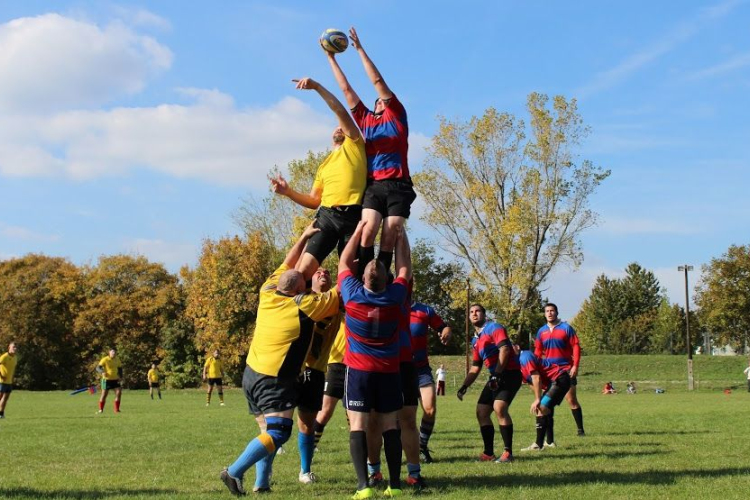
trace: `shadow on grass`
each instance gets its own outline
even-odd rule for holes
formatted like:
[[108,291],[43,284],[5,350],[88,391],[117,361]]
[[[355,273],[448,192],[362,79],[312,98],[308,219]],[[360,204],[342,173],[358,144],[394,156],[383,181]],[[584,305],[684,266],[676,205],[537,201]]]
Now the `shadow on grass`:
[[[574,452],[576,451],[561,452],[559,450],[551,452],[534,452],[514,454],[514,457],[523,462],[541,460],[549,460],[562,459],[566,460],[577,459],[592,459],[597,458],[620,459],[634,456],[639,457],[649,455],[660,455],[669,453],[671,452],[660,450],[636,451],[614,451],[592,452]],[[466,463],[467,459],[465,455],[456,455],[440,456],[435,452],[436,462],[443,463]]]
[[665,436],[674,435],[706,434],[718,432],[707,429],[702,429],[700,430],[654,430],[632,431],[615,431],[613,432],[609,431],[603,436],[620,435],[630,436],[649,435]]
[[671,485],[683,478],[720,478],[750,474],[750,468],[691,469],[678,471],[652,470],[628,473],[592,471],[584,470],[572,470],[565,474],[542,475],[534,474],[517,474],[509,471],[506,466],[498,464],[498,476],[469,477],[435,478],[430,479],[430,487],[447,490],[458,487],[484,490],[489,487],[512,486],[523,485],[527,487],[531,486],[546,487],[596,484],[600,483],[621,484]]
[[14,488],[10,488],[0,487],[0,498],[6,499],[38,499],[43,500],[47,499],[64,500],[71,499],[80,500],[103,499],[116,496],[123,497],[148,495],[149,496],[164,496],[167,498],[173,498],[178,492],[172,489],[156,489],[152,488],[140,489],[106,490],[56,490],[48,491],[22,487]]

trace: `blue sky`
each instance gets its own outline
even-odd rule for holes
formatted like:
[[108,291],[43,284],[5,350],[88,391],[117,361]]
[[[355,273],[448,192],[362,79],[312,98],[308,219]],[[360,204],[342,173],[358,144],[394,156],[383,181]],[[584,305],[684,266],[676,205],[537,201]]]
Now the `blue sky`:
[[[560,305],[563,317],[573,316],[599,273],[617,277],[631,260],[655,271],[673,301],[683,302],[682,276],[675,267],[686,262],[698,267],[723,253],[732,244],[748,244],[750,205],[746,190],[750,180],[750,30],[750,4],[747,0],[658,2],[415,2],[329,3],[229,1],[210,3],[174,1],[117,3],[113,2],[0,0],[0,259],[36,252],[67,257],[79,264],[94,262],[100,255],[124,252],[145,255],[175,271],[183,264],[194,265],[203,239],[238,233],[231,216],[247,195],[262,197],[267,191],[265,173],[272,167],[327,146],[334,121],[324,104],[314,94],[295,91],[289,79],[309,75],[336,89],[316,39],[323,28],[357,26],[366,49],[410,112],[412,170],[418,170],[438,115],[466,119],[491,107],[522,114],[526,94],[535,91],[578,98],[581,115],[593,131],[579,153],[613,172],[591,200],[602,221],[583,235],[585,261],[579,270],[559,269],[548,283],[547,295]],[[339,57],[355,88],[368,104],[375,98],[353,50]],[[417,207],[410,226],[418,234],[428,234]]]

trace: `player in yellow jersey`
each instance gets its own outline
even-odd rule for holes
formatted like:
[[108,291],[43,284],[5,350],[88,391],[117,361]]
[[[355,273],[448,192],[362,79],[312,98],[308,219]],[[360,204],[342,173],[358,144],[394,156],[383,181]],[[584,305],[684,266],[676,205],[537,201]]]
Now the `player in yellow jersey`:
[[[330,317],[315,323],[312,343],[299,389],[300,398],[298,402],[298,448],[300,455],[300,472],[298,478],[301,483],[309,484],[317,480],[311,470],[312,460],[315,447],[315,424],[316,416],[321,409],[324,395],[325,375],[330,350],[339,329],[343,313],[340,311]],[[312,277],[312,290],[319,293],[329,291],[332,285],[330,273],[327,269],[319,268]]]
[[337,98],[318,82],[309,78],[295,80],[298,89],[315,90],[338,118],[339,125],[332,134],[333,151],[319,167],[310,194],[300,193],[289,187],[287,181],[281,176],[271,180],[273,192],[288,197],[296,203],[307,208],[316,209],[315,226],[321,231],[312,237],[296,267],[308,281],[335,247],[340,255],[360,220],[362,210],[361,203],[366,184],[367,164],[364,141],[359,130],[350,114]]
[[300,238],[290,250],[281,266],[267,279],[260,289],[256,326],[247,358],[243,379],[243,390],[248,401],[251,414],[264,416],[266,428],[248,444],[246,448],[233,464],[221,472],[220,477],[232,494],[245,495],[242,482],[245,472],[256,464],[256,482],[254,490],[258,492],[269,491],[269,476],[276,450],[288,440],[292,432],[294,410],[299,399],[298,378],[301,374],[311,345],[315,323],[336,314],[339,307],[339,296],[334,290],[323,293],[307,291],[304,277],[295,267],[308,240],[319,231],[310,224]]
[[147,374],[147,378],[149,386],[149,390],[150,396],[153,401],[154,398],[154,389],[156,389],[160,400],[162,399],[160,388],[160,373],[157,367],[157,363],[152,363],[151,368]]
[[220,406],[224,406],[223,381],[224,372],[223,371],[223,364],[220,358],[219,359],[220,354],[218,349],[215,349],[212,355],[206,359],[204,366],[202,378],[204,382],[208,382],[206,397],[206,406],[210,405],[211,396],[214,385],[218,386],[218,393],[220,400]]
[[116,349],[112,348],[109,352],[109,355],[102,358],[99,363],[96,369],[102,376],[102,394],[99,401],[99,408],[98,413],[103,413],[105,403],[110,390],[114,390],[115,394],[114,409],[116,413],[120,413],[121,388],[120,379],[122,376],[122,367],[120,359],[116,355]]
[[11,393],[13,389],[14,376],[17,362],[16,355],[16,346],[15,342],[11,342],[8,347],[8,351],[0,356],[0,419],[5,418],[5,409]]

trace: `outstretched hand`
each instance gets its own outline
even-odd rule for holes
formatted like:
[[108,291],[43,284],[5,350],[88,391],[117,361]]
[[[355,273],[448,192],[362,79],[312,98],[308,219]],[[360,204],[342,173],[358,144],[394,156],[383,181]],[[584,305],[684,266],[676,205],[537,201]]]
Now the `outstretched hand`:
[[302,237],[306,239],[308,239],[314,234],[321,231],[320,230],[319,228],[315,227],[315,221],[313,221],[307,226],[303,232]]
[[309,77],[305,77],[300,79],[292,79],[292,82],[296,83],[296,89],[306,90],[308,89],[312,90],[316,90],[319,86],[318,82]]
[[277,194],[283,195],[287,194],[289,190],[289,186],[287,181],[279,173],[276,178],[269,177],[271,184],[272,191]]
[[349,33],[349,37],[354,48],[357,49],[361,48],[361,43],[357,33],[354,27],[350,27]]

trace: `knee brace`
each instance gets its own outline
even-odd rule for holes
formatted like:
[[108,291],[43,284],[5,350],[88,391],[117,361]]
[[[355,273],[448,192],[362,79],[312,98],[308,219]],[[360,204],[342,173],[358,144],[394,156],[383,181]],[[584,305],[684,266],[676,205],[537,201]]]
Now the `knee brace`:
[[290,439],[293,423],[292,419],[277,417],[266,417],[267,428],[266,432],[271,438],[275,449],[277,449]]

